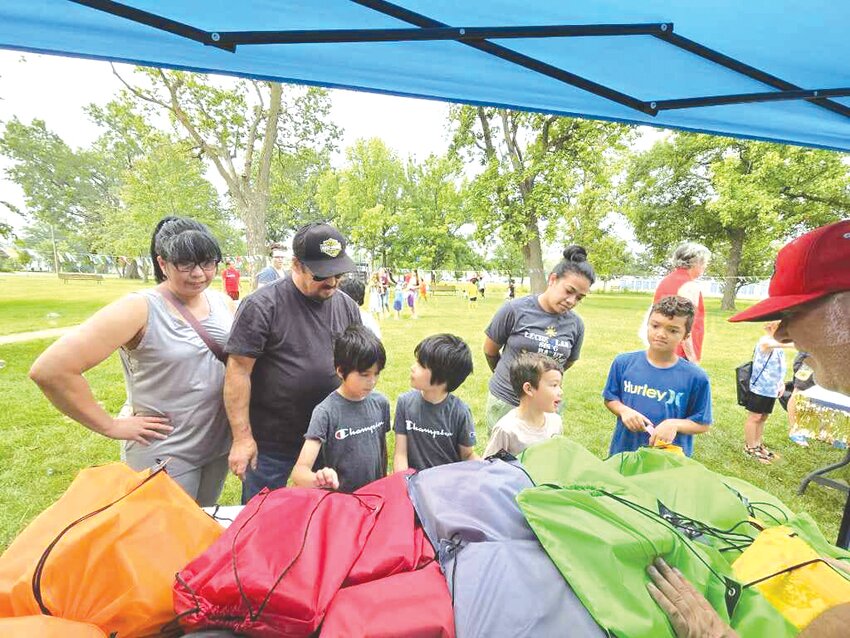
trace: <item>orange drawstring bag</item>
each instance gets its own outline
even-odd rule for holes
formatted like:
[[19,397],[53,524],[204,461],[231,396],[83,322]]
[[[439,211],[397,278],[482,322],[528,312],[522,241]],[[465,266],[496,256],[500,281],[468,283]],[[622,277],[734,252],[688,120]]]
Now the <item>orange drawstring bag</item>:
[[24,617],[6,618],[0,619],[0,635],[4,638],[107,638],[106,634],[96,626],[86,623],[81,623],[48,616],[26,616]]
[[175,574],[208,548],[224,530],[196,504],[162,469],[136,472],[121,462],[81,471],[61,498],[27,526],[0,558],[0,617],[44,615],[93,624],[108,634],[116,633],[122,638],[156,634],[175,619],[171,593]]

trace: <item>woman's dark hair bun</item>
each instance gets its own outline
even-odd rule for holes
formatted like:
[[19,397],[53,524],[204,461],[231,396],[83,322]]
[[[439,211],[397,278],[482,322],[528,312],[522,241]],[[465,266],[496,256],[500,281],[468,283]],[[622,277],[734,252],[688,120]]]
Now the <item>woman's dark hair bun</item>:
[[586,262],[587,260],[587,251],[582,246],[576,245],[570,245],[565,248],[563,252],[563,256],[566,261],[570,261],[575,263]]

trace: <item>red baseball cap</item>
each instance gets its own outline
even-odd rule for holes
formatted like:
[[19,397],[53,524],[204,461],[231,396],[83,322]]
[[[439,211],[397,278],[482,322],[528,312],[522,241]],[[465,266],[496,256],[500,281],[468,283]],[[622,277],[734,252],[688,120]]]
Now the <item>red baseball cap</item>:
[[782,248],[777,256],[773,275],[770,282],[768,298],[731,317],[729,322],[756,321],[768,321],[779,319],[782,312],[836,292],[850,290],[850,220],[844,220],[815,229],[794,240]]

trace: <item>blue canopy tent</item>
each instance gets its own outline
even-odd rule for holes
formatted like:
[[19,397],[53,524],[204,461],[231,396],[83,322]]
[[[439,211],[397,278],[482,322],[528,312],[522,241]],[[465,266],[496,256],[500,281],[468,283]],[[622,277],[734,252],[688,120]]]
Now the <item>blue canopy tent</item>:
[[395,0],[169,0],[4,0],[0,5],[0,47],[5,48],[404,95],[643,124],[850,151],[850,3],[831,0],[723,0],[685,2],[671,0],[564,2],[545,0]]

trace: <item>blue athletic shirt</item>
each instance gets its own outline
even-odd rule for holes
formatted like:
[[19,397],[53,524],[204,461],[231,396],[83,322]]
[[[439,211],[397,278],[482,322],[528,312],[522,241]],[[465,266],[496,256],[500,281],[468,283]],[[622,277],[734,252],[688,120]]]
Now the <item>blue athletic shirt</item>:
[[[649,362],[645,350],[619,354],[612,363],[603,393],[604,401],[616,400],[646,416],[655,426],[668,418],[688,419],[702,425],[710,425],[712,421],[710,385],[707,374],[698,366],[681,358],[670,368],[659,368]],[[649,433],[629,431],[618,416],[608,455],[626,451],[632,451],[649,444]],[[691,456],[693,449],[693,435],[679,433],[672,442],[681,447],[687,456]]]

